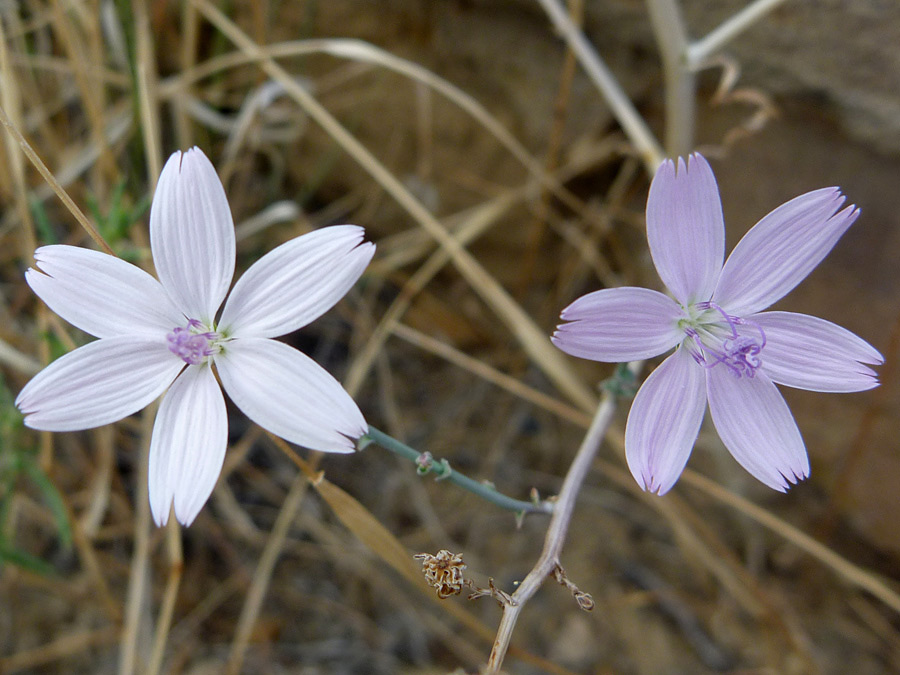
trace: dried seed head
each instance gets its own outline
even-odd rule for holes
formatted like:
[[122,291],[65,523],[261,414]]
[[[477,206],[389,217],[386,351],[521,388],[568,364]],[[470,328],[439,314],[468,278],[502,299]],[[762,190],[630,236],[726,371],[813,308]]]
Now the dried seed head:
[[467,566],[462,562],[462,554],[454,554],[447,550],[441,550],[435,555],[424,553],[415,555],[414,558],[423,561],[423,570],[427,583],[435,588],[438,596],[443,599],[460,593],[465,583],[463,572]]

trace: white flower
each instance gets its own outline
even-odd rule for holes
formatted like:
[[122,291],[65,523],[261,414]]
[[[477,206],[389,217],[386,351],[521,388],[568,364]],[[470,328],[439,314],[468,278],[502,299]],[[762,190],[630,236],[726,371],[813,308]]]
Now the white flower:
[[36,268],[26,271],[26,281],[47,306],[77,328],[100,338],[54,361],[27,384],[15,401],[30,428],[51,431],[83,430],[111,423],[137,412],[165,392],[155,421],[150,449],[149,491],[152,514],[157,525],[165,525],[173,502],[177,520],[189,526],[210,496],[223,465],[228,429],[225,402],[212,365],[233,402],[258,425],[291,442],[319,451],[349,453],[368,427],[355,402],[332,376],[302,353],[274,339],[314,321],[343,297],[364,271],[374,253],[374,243],[363,243],[363,228],[350,225],[327,227],[296,238],[263,255],[236,283],[217,321],[216,315],[231,285],[235,263],[235,230],[224,190],[211,163],[198,148],[172,154],[161,173],[150,215],[151,248],[159,280],[121,259],[88,249],[62,245],[41,247],[35,252]]

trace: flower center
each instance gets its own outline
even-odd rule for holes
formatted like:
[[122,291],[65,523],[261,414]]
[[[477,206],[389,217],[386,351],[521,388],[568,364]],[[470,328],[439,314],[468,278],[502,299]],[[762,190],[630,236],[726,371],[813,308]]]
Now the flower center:
[[753,377],[762,364],[760,356],[766,343],[766,338],[761,326],[752,321],[727,314],[720,306],[711,302],[701,302],[691,306],[690,317],[680,321],[679,325],[691,341],[692,345],[687,346],[696,362],[706,368],[711,368],[723,363],[736,377]]
[[184,327],[175,327],[167,336],[169,350],[189,365],[199,365],[208,357],[218,352],[220,348],[217,343],[222,336],[215,332],[203,330],[207,328],[199,321],[191,318]]

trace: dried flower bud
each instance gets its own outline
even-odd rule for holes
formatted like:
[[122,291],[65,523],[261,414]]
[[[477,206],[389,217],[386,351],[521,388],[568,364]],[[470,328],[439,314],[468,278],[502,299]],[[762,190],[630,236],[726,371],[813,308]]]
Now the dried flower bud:
[[429,585],[435,588],[438,596],[443,599],[460,593],[465,583],[463,572],[467,566],[462,562],[462,554],[454,554],[447,550],[441,550],[435,555],[424,553],[415,555],[414,558],[423,561],[423,572]]
[[590,594],[580,590],[566,575],[565,571],[559,563],[557,563],[552,573],[557,582],[569,589],[581,609],[585,611],[590,611],[594,609],[595,605],[593,598]]

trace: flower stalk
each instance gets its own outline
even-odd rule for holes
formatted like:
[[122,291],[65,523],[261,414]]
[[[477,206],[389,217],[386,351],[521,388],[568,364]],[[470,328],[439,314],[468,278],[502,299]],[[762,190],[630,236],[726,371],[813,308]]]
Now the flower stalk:
[[368,445],[373,443],[381,447],[415,463],[419,475],[434,474],[437,480],[450,482],[504,509],[512,511],[519,517],[532,513],[552,514],[555,504],[548,500],[535,499],[531,501],[517,500],[501,493],[488,483],[477,481],[452,468],[446,459],[435,460],[428,452],[420,452],[370,425],[368,431],[358,442],[358,448],[362,449]]

